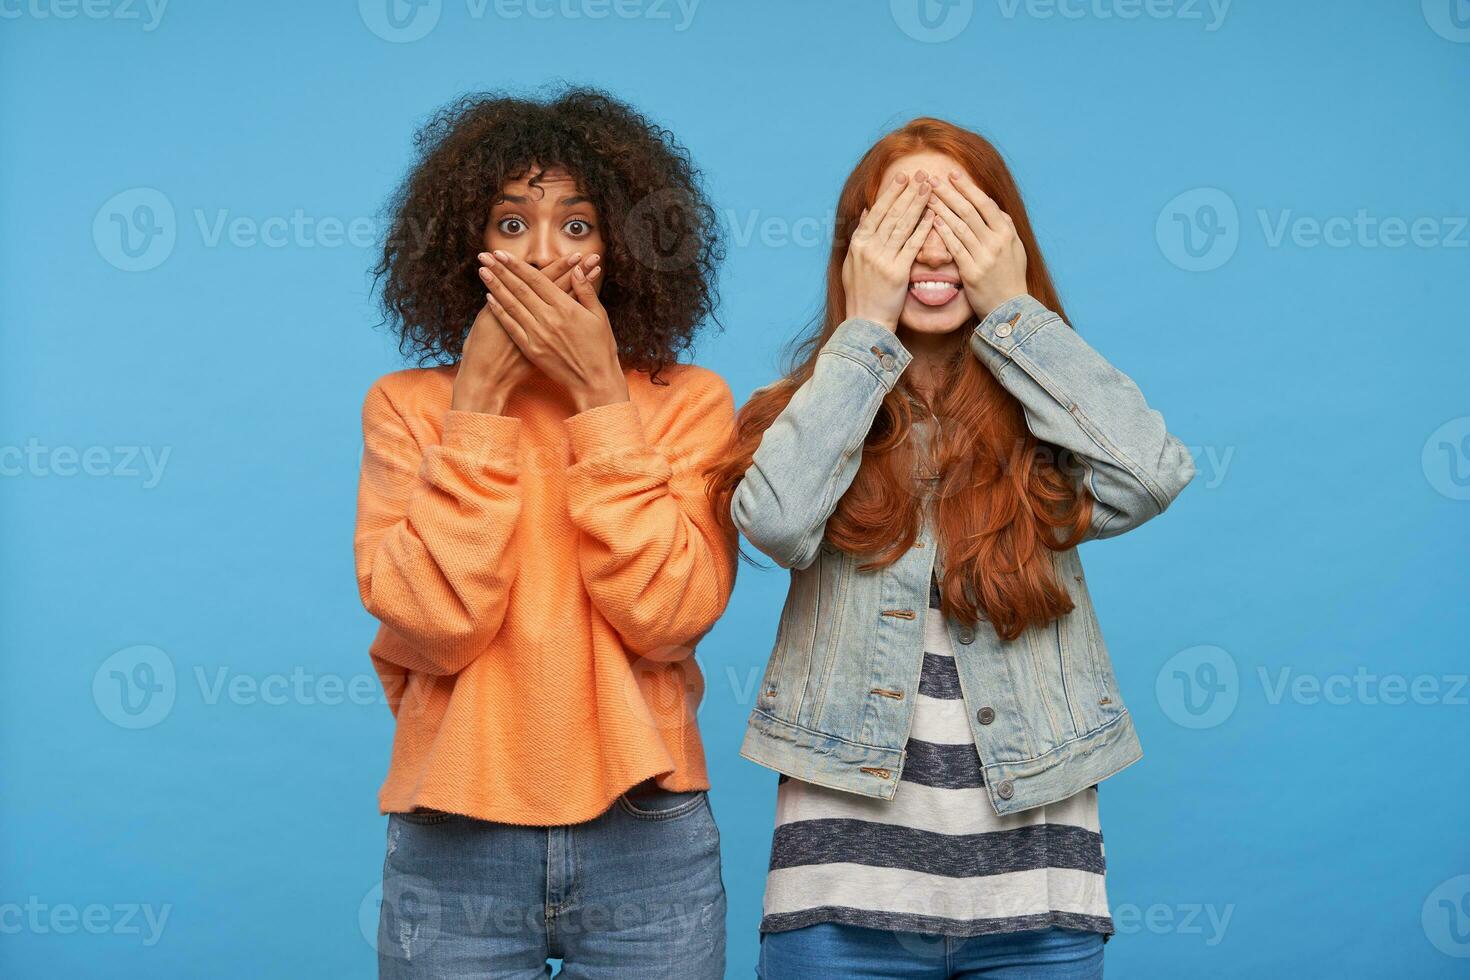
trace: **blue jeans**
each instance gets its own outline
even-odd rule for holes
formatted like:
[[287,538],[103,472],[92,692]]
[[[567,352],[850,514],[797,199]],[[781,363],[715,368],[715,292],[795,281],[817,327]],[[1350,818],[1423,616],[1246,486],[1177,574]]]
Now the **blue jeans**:
[[847,980],[864,977],[885,980],[1069,980],[1097,980],[1103,976],[1103,935],[1058,927],[963,938],[954,938],[858,927],[831,923],[821,923],[787,931],[763,933],[757,975],[764,980]]
[[493,977],[520,980],[551,977],[548,958],[564,960],[559,976],[572,980],[598,978],[724,980],[726,898],[720,864],[719,836],[705,791],[654,791],[620,797],[608,811],[588,822],[563,827],[532,827],[493,823],[429,810],[390,815],[378,936],[379,977],[387,980]]

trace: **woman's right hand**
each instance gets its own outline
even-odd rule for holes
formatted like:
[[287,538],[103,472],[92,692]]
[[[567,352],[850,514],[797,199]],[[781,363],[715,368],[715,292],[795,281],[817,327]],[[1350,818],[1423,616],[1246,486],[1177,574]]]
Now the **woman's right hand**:
[[881,190],[871,209],[865,210],[852,236],[842,270],[847,318],[863,318],[895,330],[908,293],[912,265],[932,226],[934,215],[926,206],[932,188],[924,172],[919,170],[912,179],[900,172]]
[[501,415],[511,392],[535,370],[506,333],[502,325],[487,303],[480,310],[465,341],[453,387],[450,407],[454,410]]
[[[509,396],[515,387],[532,375],[536,369],[511,339],[487,302],[478,313],[466,338],[452,390],[451,409],[489,414],[503,414]],[[585,261],[579,253],[558,258],[546,268],[545,273],[564,289],[570,289],[573,268],[580,263],[590,282],[601,271],[595,255]],[[483,265],[480,271],[484,282]]]

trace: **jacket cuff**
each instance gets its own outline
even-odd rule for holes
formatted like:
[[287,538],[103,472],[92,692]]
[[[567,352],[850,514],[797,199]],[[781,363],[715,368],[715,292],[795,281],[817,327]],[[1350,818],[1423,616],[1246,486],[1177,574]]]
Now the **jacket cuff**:
[[857,318],[849,318],[838,325],[821,349],[821,353],[832,353],[854,360],[868,370],[887,390],[891,390],[902,372],[912,359],[912,355],[902,344],[892,330],[873,321]]
[[1059,315],[1028,294],[1024,294],[1008,300],[1000,305],[981,321],[972,334],[972,343],[981,343],[995,350],[1007,355],[1048,322],[1060,319]]
[[630,400],[597,406],[569,417],[566,424],[574,462],[597,456],[641,452],[647,448],[646,436],[641,417],[635,404]]

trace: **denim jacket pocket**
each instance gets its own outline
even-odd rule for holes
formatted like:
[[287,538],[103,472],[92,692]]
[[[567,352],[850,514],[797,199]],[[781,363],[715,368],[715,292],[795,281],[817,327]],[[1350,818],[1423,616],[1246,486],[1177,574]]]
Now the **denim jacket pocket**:
[[1123,706],[1110,660],[1084,579],[1080,573],[1073,573],[1066,582],[1076,605],[1060,625],[1059,638],[1063,645],[1069,688],[1085,734],[1104,726],[1117,717]]
[[817,636],[822,607],[823,575],[830,570],[830,560],[824,548],[819,550],[818,558],[806,568],[790,571],[791,582],[778,624],[776,638],[756,698],[756,709],[787,722],[796,722]]

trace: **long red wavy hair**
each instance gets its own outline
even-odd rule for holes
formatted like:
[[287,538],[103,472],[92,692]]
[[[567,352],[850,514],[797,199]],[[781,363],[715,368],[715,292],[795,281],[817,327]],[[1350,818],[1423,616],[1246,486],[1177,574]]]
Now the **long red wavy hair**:
[[[1001,638],[1016,639],[1027,626],[1045,624],[1074,608],[1058,576],[1049,554],[1077,545],[1091,521],[1092,499],[1063,469],[1072,469],[1056,448],[1041,443],[1027,428],[1021,405],[965,345],[959,343],[929,401],[907,384],[907,371],[883,401],[867,436],[858,473],[825,526],[825,538],[835,547],[865,560],[860,567],[868,571],[892,563],[915,545],[926,500],[932,500],[944,568],[940,583],[944,613],[973,626],[984,614]],[[1027,254],[1027,292],[1066,320],[1060,301],[1042,258],[1016,184],[999,151],[983,137],[939,119],[922,116],[881,138],[862,158],[840,191],[827,276],[825,309],[813,330],[792,349],[784,379],[758,391],[740,411],[731,443],[709,478],[717,515],[731,526],[730,498],[746,472],[763,433],[813,371],[820,348],[846,316],[842,272],[848,243],[862,211],[876,199],[884,172],[895,159],[928,149],[956,160],[1012,220]],[[928,459],[917,460],[910,434],[916,402],[927,407],[939,422]],[[966,339],[976,322],[972,319],[956,333]],[[920,466],[935,479],[917,480]]]

